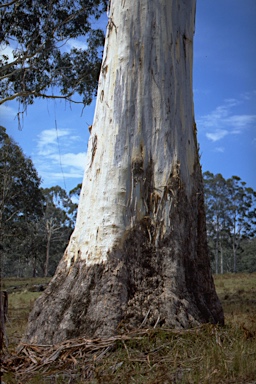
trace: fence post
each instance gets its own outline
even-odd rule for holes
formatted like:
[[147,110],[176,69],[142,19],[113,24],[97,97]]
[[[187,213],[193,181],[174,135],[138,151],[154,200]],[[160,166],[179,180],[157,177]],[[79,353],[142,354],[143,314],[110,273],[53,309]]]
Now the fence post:
[[[8,295],[6,291],[0,291],[0,368],[2,365],[3,349],[4,345],[5,331],[5,324],[7,316],[8,308]],[[2,383],[2,377],[3,373],[1,371],[0,373],[0,384]]]

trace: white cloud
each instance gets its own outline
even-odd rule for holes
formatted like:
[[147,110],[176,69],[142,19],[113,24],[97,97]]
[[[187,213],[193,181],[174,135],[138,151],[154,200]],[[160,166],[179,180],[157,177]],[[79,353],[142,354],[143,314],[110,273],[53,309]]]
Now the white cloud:
[[37,147],[41,155],[48,155],[53,152],[55,152],[57,147],[65,148],[70,147],[71,143],[73,143],[80,140],[79,136],[74,135],[71,129],[49,129],[47,130],[43,130],[37,137],[38,141],[37,142]]
[[233,98],[228,98],[230,99],[226,99],[224,100],[224,104],[225,108],[229,108],[237,106],[241,104],[241,101],[237,99]]
[[223,122],[225,122],[231,125],[235,128],[236,128],[240,131],[241,130],[249,125],[254,124],[252,123],[256,122],[256,115],[234,115],[229,117]]
[[70,39],[69,41],[68,39],[67,45],[69,48],[70,49],[74,48],[83,50],[87,50],[88,48],[88,44],[84,41],[83,41],[76,39]]
[[58,143],[58,138],[65,136],[69,136],[70,135],[70,131],[66,129],[57,129],[59,130],[53,129],[49,129],[47,130],[43,130],[38,136],[38,148],[41,149],[49,145],[57,145]]
[[57,184],[64,179],[82,179],[84,171],[86,152],[76,152],[77,142],[82,140],[74,134],[72,129],[48,129],[42,131],[37,137],[37,151],[33,157],[36,167],[44,182],[44,184],[49,184],[53,185]]
[[215,152],[224,153],[225,151],[224,147],[216,147],[215,150]]
[[220,105],[208,114],[200,117],[197,122],[199,128],[201,132],[205,132],[206,137],[210,140],[214,142],[218,141],[229,135],[234,135],[243,133],[247,129],[256,123],[256,115],[249,114],[237,113],[239,109],[248,99],[253,97],[253,94],[246,93],[246,99],[243,94],[240,99],[230,98],[232,99],[225,99],[222,105]]
[[77,172],[73,169],[69,172],[45,172],[43,169],[40,174],[44,182],[44,183],[48,183],[54,185],[58,184],[58,182],[63,180],[64,179],[80,179],[83,177],[83,173],[79,172]]
[[0,114],[2,119],[12,119],[12,120],[16,118],[17,114],[17,110],[5,104],[4,104],[0,106]]
[[64,167],[73,167],[77,169],[78,170],[84,170],[86,154],[87,153],[83,152],[81,153],[67,153],[60,156],[59,154],[53,154],[49,155],[49,159],[53,159],[52,160],[55,164],[61,162],[63,168]]
[[250,101],[252,98],[256,96],[256,90],[255,90],[251,92],[244,92],[241,96],[242,99],[246,101]]
[[206,133],[206,137],[210,140],[212,140],[214,142],[218,141],[223,138],[227,135],[228,135],[229,132],[226,130],[216,130],[215,132],[211,133]]

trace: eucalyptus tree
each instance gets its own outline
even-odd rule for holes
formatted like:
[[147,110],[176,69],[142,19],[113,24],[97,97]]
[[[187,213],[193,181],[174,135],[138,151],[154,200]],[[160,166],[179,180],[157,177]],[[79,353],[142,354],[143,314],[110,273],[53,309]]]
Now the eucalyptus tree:
[[82,183],[80,183],[69,192],[69,196],[73,203],[72,214],[73,214],[73,218],[76,220],[77,217],[78,203],[80,196],[82,187]]
[[228,212],[229,219],[228,223],[233,256],[233,272],[237,272],[237,255],[238,251],[241,244],[241,240],[255,237],[256,233],[256,192],[251,188],[246,186],[246,183],[242,181],[240,177],[236,176],[233,176],[227,180],[227,188],[229,196],[230,202],[229,206],[226,208]]
[[[104,42],[104,35],[101,29],[94,27],[95,23],[93,21],[99,19],[106,6],[107,0],[51,0],[39,2],[35,0],[16,0],[10,1],[0,0],[0,42],[3,54],[0,58],[0,90],[2,97],[0,104],[17,98],[25,107],[39,97],[48,98],[59,98],[77,102],[81,101],[85,105],[90,104],[95,94],[101,63],[101,56],[100,52]],[[75,44],[74,39],[79,36],[82,44]],[[82,97],[78,99],[75,94]]]
[[42,191],[44,198],[44,214],[40,221],[40,227],[39,231],[43,238],[42,240],[45,244],[44,277],[48,276],[49,268],[50,259],[51,255],[59,261],[59,254],[64,252],[68,242],[69,238],[74,227],[73,215],[74,205],[64,189],[58,186],[54,186],[54,187],[42,189]]
[[215,273],[224,273],[223,246],[229,236],[228,225],[228,212],[227,208],[230,202],[227,187],[226,181],[221,174],[214,174],[208,171],[204,173],[204,189],[206,209],[207,236],[208,234],[209,245],[213,244]]
[[[246,183],[242,181],[240,177],[236,176],[226,179],[220,174],[215,175],[209,172],[204,172],[204,184],[206,211],[207,232],[208,236],[209,244],[214,243],[215,263],[215,273],[227,271],[237,272],[237,263],[238,253],[243,254],[241,244],[246,244],[246,240],[253,239],[256,233],[256,192],[251,188],[246,186]],[[224,253],[226,258],[224,266]],[[219,266],[219,255],[220,257],[220,269]]]
[[12,274],[18,274],[24,260],[28,261],[30,255],[28,253],[27,241],[29,234],[28,228],[43,215],[42,207],[41,203],[43,198],[40,188],[41,181],[31,160],[25,156],[22,150],[6,132],[5,128],[0,127],[0,214],[1,244],[3,247],[3,253],[1,263],[3,263],[4,273]]
[[109,336],[121,329],[145,326],[190,327],[204,322],[223,323],[223,311],[216,294],[211,273],[206,234],[202,175],[199,160],[192,92],[192,68],[194,27],[196,0],[173,0],[111,0],[106,40],[100,76],[95,114],[88,149],[85,174],[80,199],[76,226],[66,251],[48,288],[36,303],[30,316],[27,331],[23,340],[34,343],[53,343],[68,338],[82,336]]
[[254,236],[253,238],[249,239],[242,239],[241,242],[241,252],[240,256],[237,261],[238,267],[238,271],[241,272],[239,271],[250,273],[256,272],[256,256],[255,258],[256,252],[256,237]]

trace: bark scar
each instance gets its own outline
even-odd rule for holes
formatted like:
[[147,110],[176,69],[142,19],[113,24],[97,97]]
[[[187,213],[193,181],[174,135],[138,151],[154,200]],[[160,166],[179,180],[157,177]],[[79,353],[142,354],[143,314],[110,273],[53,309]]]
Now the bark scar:
[[115,32],[117,33],[117,27],[112,18],[111,16],[109,19],[108,25],[109,31],[112,31],[113,27],[115,28]]
[[93,163],[95,155],[97,148],[97,136],[96,134],[93,138],[92,145],[92,154],[90,166],[91,167]]

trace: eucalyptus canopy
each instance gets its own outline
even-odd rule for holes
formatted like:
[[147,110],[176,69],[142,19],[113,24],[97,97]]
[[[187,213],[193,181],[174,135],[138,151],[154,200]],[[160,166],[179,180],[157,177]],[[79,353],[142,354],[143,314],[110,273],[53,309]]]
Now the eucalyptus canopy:
[[[101,29],[97,28],[95,21],[99,19],[106,7],[107,0],[52,0],[40,2],[36,0],[0,0],[0,42],[3,54],[0,58],[0,92],[2,96],[1,104],[10,100],[17,99],[25,106],[32,103],[36,97],[51,98],[59,98],[76,101],[75,94],[80,95],[79,101],[86,105],[91,103],[96,91],[101,62],[101,53],[104,40],[104,35]],[[79,37],[81,41],[80,47],[74,40]]]

